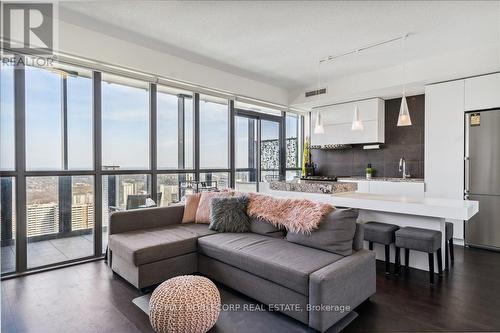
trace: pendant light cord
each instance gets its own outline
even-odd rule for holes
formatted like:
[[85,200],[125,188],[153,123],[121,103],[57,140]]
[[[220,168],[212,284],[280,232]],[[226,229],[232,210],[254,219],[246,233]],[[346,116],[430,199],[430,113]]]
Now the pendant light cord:
[[408,35],[406,35],[405,37],[404,35],[402,47],[403,49],[403,81],[404,79],[403,86],[403,95],[406,96],[406,91],[407,73],[406,67],[407,57],[407,47],[406,42]]
[[318,64],[318,83],[317,90],[317,94],[318,96],[321,88],[321,83],[320,85],[321,79],[321,61],[319,61]]

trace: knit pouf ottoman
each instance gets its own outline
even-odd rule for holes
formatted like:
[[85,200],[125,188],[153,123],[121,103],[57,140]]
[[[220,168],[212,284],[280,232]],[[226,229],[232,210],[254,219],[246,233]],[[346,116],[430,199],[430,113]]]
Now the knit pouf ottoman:
[[151,325],[156,332],[161,333],[204,333],[214,326],[218,318],[220,311],[220,294],[214,283],[207,278],[201,276],[189,275],[172,278],[164,282],[155,289],[151,296],[149,304]]

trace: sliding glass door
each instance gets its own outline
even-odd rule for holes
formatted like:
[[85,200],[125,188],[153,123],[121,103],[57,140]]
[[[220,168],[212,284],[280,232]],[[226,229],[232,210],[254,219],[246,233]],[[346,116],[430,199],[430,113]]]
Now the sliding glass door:
[[235,116],[235,163],[236,167],[235,182],[235,189],[239,191],[248,192],[253,192],[257,191],[257,146],[257,128],[258,118],[247,116]]
[[270,182],[275,180],[279,180],[282,178],[280,174],[281,150],[282,146],[281,137],[281,121],[262,119],[261,121],[260,140],[259,144],[260,148],[260,182]]
[[235,120],[235,142],[236,176],[235,189],[243,191],[259,191],[259,182],[269,182],[275,180],[285,179],[285,167],[280,164],[284,159],[285,150],[283,137],[284,118],[281,117],[249,110],[237,109]]

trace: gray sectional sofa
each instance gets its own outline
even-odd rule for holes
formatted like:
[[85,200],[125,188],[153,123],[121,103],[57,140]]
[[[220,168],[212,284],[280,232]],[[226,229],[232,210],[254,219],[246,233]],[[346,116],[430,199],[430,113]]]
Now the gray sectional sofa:
[[[109,263],[112,270],[138,288],[152,286],[174,276],[199,273],[251,297],[306,324],[310,327],[322,332],[334,325],[344,325],[357,315],[352,310],[375,293],[375,256],[371,251],[363,250],[363,227],[354,221],[355,231],[353,239],[335,244],[326,244],[326,251],[318,248],[324,248],[324,243],[329,241],[328,233],[314,232],[305,242],[308,246],[302,245],[298,236],[284,238],[285,234],[268,223],[258,220],[252,221],[251,233],[218,233],[208,229],[208,225],[191,223],[181,224],[184,206],[173,206],[161,208],[140,209],[113,213],[110,218],[109,231]],[[340,251],[346,255],[329,252],[332,246]],[[342,235],[343,224],[335,224],[342,227],[336,233]]]

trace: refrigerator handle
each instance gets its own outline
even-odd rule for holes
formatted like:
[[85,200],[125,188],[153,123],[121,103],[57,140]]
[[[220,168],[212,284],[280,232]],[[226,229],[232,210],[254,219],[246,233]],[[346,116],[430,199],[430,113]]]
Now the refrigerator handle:
[[470,178],[469,171],[470,167],[469,146],[469,140],[470,120],[470,116],[469,114],[465,114],[465,130],[464,155],[464,198],[468,200],[468,196],[470,187]]
[[470,163],[470,159],[469,157],[465,157],[464,160],[464,171],[465,175],[464,188],[464,195],[468,197],[470,185],[470,180],[469,171]]

